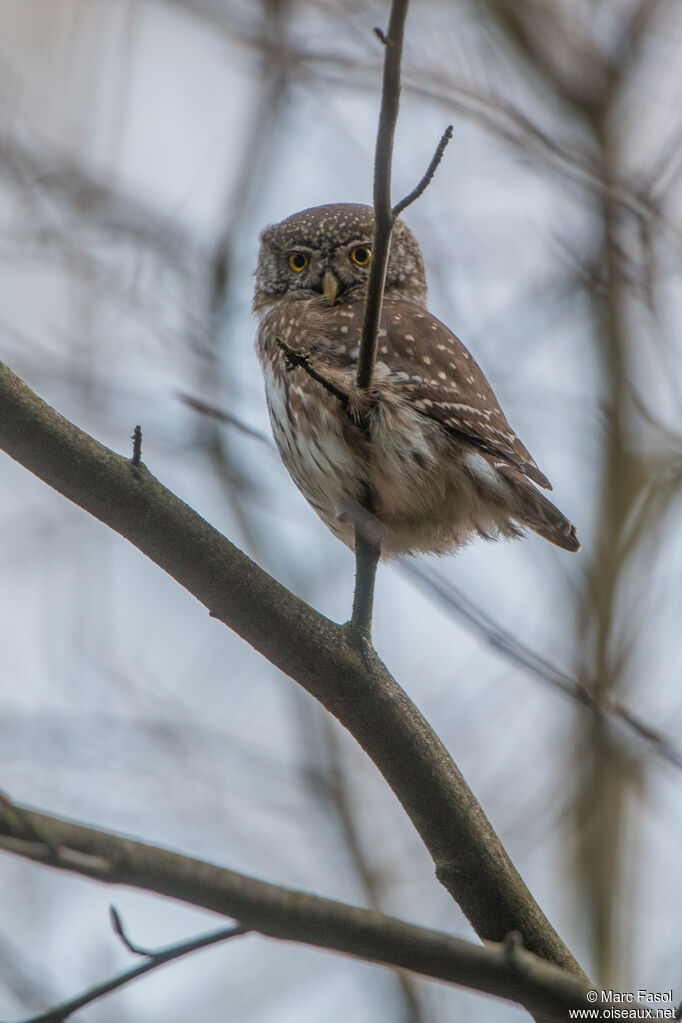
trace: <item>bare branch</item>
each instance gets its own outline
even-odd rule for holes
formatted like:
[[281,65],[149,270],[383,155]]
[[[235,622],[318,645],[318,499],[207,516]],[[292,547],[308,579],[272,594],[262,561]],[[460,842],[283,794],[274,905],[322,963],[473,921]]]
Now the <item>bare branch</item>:
[[[392,232],[397,215],[422,194],[432,179],[452,133],[451,125],[445,132],[425,174],[414,190],[393,209],[391,205],[391,172],[394,136],[399,107],[403,39],[408,0],[393,0],[387,34],[374,29],[385,48],[381,103],[375,153],[373,198],[374,204],[374,223],[372,255],[358,358],[356,382],[360,394],[371,392],[376,360],[377,341]],[[376,571],[381,553],[380,545],[358,529],[356,522],[355,538],[356,572],[351,624],[363,643],[370,637]],[[365,480],[365,491],[361,504],[369,514],[374,513],[374,499],[369,482]],[[361,425],[369,436],[370,402],[362,415]]]
[[146,957],[145,962],[123,971],[101,984],[95,985],[78,995],[34,1016],[24,1019],[20,1023],[63,1023],[79,1010],[148,973],[170,962],[199,950],[247,933],[248,929],[238,925],[222,929],[182,942],[167,947],[156,952],[142,952],[129,943],[123,932],[118,915],[112,907],[116,929],[129,950]]
[[452,137],[453,131],[453,126],[449,124],[442,136],[429,165],[425,173],[420,181],[412,191],[393,207],[393,214],[395,218],[399,217],[401,213],[421,196],[432,180],[443,157],[446,148]]
[[[356,562],[355,581],[351,623],[354,631],[360,638],[361,646],[370,639],[376,573],[381,553],[381,546],[363,530],[356,519],[355,524],[355,548]],[[368,491],[365,500],[365,509],[370,512],[372,506],[372,498]]]
[[[157,893],[240,920],[243,925],[224,929],[153,953],[147,961],[81,996],[23,1023],[59,1023],[78,1008],[167,961],[250,930],[269,936],[335,950],[380,964],[409,970],[431,978],[464,986],[517,1002],[548,1020],[564,1023],[568,1009],[588,1007],[586,980],[553,966],[524,949],[519,935],[510,949],[509,941],[481,946],[380,913],[269,883],[169,851],[17,806],[5,798],[0,803],[0,848],[11,839],[11,852],[42,863],[51,856],[53,866],[107,883],[125,885]],[[43,835],[48,843],[42,856],[36,854],[35,834]]]
[[369,390],[372,384],[376,355],[376,347],[390,243],[394,220],[390,197],[393,142],[399,107],[400,83],[400,69],[404,28],[409,0],[393,0],[388,30],[384,40],[385,49],[382,94],[375,153],[374,180],[374,232],[371,263],[357,368],[357,385],[360,390]]
[[[359,391],[369,393],[373,382],[378,334],[391,238],[395,218],[391,206],[391,173],[393,142],[399,107],[400,73],[404,27],[409,0],[393,0],[387,33],[377,34],[385,49],[381,103],[375,153],[373,197],[374,207],[374,224],[372,254],[357,365],[357,385]],[[376,572],[381,553],[381,546],[369,538],[355,523],[355,548],[356,570],[351,625],[363,644],[369,639],[371,627]],[[374,499],[369,482],[365,480],[365,492],[360,504],[371,514],[374,510]],[[369,434],[369,412],[363,419],[364,430]]]
[[[385,48],[381,102],[375,152],[373,198],[374,206],[374,223],[372,253],[357,366],[357,386],[360,393],[371,391],[376,360],[377,340],[394,217],[390,197],[393,142],[399,107],[400,73],[404,27],[409,0],[393,0],[387,33],[378,36]],[[370,638],[376,572],[381,552],[380,546],[359,529],[356,522],[355,533],[356,572],[351,624],[362,645]],[[360,504],[370,513],[374,512],[374,498],[369,482],[365,480],[365,491]],[[369,436],[369,407],[360,424]]]

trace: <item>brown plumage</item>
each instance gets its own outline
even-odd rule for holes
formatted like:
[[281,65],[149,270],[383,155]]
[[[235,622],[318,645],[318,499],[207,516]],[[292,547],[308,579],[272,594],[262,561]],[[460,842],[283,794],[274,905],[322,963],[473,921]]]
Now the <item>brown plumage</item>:
[[[358,399],[355,377],[372,235],[371,207],[337,205],[303,210],[262,234],[254,308],[262,317],[257,343],[275,439],[286,468],[311,505],[336,536],[353,547],[355,512],[367,484],[372,494],[384,556],[419,551],[442,553],[455,549],[476,534],[488,538],[517,536],[526,527],[568,551],[580,550],[574,527],[533,484],[552,489],[549,482],[510,427],[482,371],[459,340],[425,308],[426,285],[420,249],[404,223],[396,223],[389,260],[379,336],[369,434],[360,429],[351,412]],[[328,387],[292,362],[281,345],[301,355]]]

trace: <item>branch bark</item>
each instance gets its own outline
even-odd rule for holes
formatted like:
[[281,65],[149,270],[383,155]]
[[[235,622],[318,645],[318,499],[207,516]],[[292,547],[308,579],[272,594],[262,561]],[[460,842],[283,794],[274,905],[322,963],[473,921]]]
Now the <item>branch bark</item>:
[[381,40],[385,48],[381,103],[375,151],[373,194],[374,214],[374,230],[372,255],[357,368],[357,385],[359,390],[371,391],[376,356],[376,347],[390,243],[394,220],[390,197],[393,143],[399,108],[401,62],[404,28],[409,0],[393,0],[388,30]]
[[[361,425],[369,437],[371,409],[371,395],[375,364],[378,332],[382,307],[387,265],[394,220],[390,197],[393,142],[399,107],[400,73],[404,28],[409,0],[393,0],[387,33],[376,31],[385,49],[381,101],[376,143],[373,186],[374,224],[371,261],[359,348],[356,379],[358,391],[367,395],[368,401]],[[355,555],[356,563],[355,586],[351,622],[354,629],[361,638],[368,640],[371,628],[376,571],[381,553],[381,545],[367,536],[356,521],[355,532]],[[369,514],[373,514],[375,498],[368,480],[364,484],[364,494],[360,503]]]
[[[521,1004],[547,1021],[564,1023],[569,1009],[594,1007],[586,998],[589,985],[584,979],[551,965],[521,947],[519,939],[484,947],[386,915],[273,884],[160,848],[17,806],[3,797],[0,801],[0,846],[18,855],[109,884],[126,885],[164,895],[239,920],[242,930],[256,931],[270,937],[300,942],[349,954],[378,964],[407,969],[431,978],[467,987]],[[46,1013],[35,1020],[51,1018]]]
[[510,931],[520,931],[526,949],[583,977],[580,968],[530,894],[482,810],[442,743],[370,647],[355,644],[353,630],[333,623],[280,585],[164,486],[141,463],[138,467],[94,440],[43,402],[6,366],[0,362],[0,447],[34,474],[133,543],[208,608],[212,616],[222,621],[315,697],[350,731],[384,776],[422,838],[435,863],[438,878],[457,901],[481,938],[501,942]]
[[[373,187],[374,224],[371,263],[366,295],[356,377],[358,391],[367,397],[361,425],[369,437],[372,405],[371,399],[379,328],[392,233],[397,215],[421,195],[432,179],[452,133],[451,126],[447,129],[425,174],[415,189],[393,209],[391,203],[391,173],[394,137],[398,114],[401,83],[401,66],[404,30],[409,0],[393,0],[387,33],[375,28],[375,33],[385,47],[381,100],[375,152]],[[381,553],[381,544],[366,534],[356,521],[355,530],[356,577],[351,624],[362,640],[368,641],[370,637],[376,572]],[[362,507],[371,515],[375,509],[375,499],[369,481],[365,481]]]
[[[149,952],[136,953],[145,956],[145,961],[135,966],[122,971],[105,981],[92,986],[80,994],[47,1009],[21,1021],[21,1023],[63,1023],[78,1011],[147,974],[178,959],[210,946],[244,935],[248,931],[240,925],[228,928],[169,946],[155,953]],[[130,951],[136,951],[119,929],[122,939]],[[112,914],[118,923],[118,915],[112,906]]]

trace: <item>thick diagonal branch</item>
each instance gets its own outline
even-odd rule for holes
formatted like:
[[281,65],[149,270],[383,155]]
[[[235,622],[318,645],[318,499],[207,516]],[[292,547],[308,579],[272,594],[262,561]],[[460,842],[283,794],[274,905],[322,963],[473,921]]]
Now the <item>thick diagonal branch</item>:
[[476,800],[439,739],[373,651],[359,650],[347,629],[328,620],[281,586],[150,474],[144,465],[137,466],[100,444],[48,406],[0,362],[0,446],[30,471],[133,543],[238,634],[320,701],[353,735],[381,771],[417,829],[434,860],[438,877],[458,902],[481,938],[500,941],[514,929],[522,933],[525,947],[556,964],[582,972],[529,893]]

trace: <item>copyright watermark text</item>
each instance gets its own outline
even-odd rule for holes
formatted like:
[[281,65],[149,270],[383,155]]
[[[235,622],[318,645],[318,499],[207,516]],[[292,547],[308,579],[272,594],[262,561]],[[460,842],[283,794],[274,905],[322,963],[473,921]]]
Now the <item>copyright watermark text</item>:
[[623,992],[610,989],[592,989],[587,994],[587,1000],[596,1006],[591,1009],[575,1009],[569,1011],[569,1019],[574,1020],[586,1019],[619,1020],[660,1019],[676,1019],[676,1014],[672,990],[657,992],[642,989],[632,992]]

